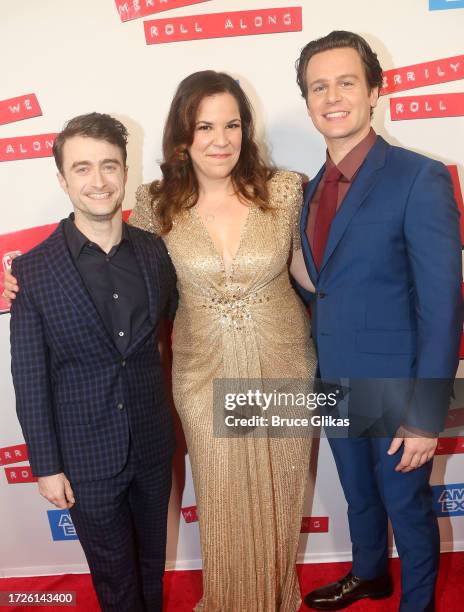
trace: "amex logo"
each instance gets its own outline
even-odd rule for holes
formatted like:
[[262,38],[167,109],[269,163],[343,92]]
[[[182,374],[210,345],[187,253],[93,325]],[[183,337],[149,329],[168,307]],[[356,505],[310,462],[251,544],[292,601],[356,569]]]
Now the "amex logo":
[[464,516],[464,483],[456,483],[458,484],[440,485],[432,486],[432,491],[434,499],[436,512],[438,517]]
[[55,541],[74,540],[78,539],[77,533],[68,510],[57,509],[59,510],[48,510],[47,514],[53,540]]

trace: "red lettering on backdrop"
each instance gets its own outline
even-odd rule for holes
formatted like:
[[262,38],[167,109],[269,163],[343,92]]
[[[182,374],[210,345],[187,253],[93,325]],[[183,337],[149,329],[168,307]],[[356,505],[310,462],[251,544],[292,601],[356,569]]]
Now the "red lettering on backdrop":
[[122,22],[177,8],[205,2],[211,0],[114,0]]
[[300,532],[303,533],[325,533],[329,531],[329,517],[303,517],[302,520]]
[[435,454],[438,455],[464,454],[464,437],[444,437],[438,439],[438,445]]
[[28,94],[0,101],[0,125],[42,115],[42,111],[35,94]]
[[398,97],[390,99],[391,120],[404,120],[449,117],[464,116],[464,93],[450,93],[448,94],[439,94],[416,96]]
[[220,13],[152,20],[144,22],[146,40],[147,44],[157,44],[182,41],[250,35],[302,31],[302,7],[296,7],[282,8]]
[[21,462],[28,461],[28,455],[27,448],[25,444],[20,445],[5,447],[0,449],[0,465],[6,465]]
[[20,467],[10,468],[6,467],[5,470],[6,477],[9,484],[19,484],[24,483],[37,482],[37,478],[32,475],[32,470],[30,466]]
[[435,84],[448,82],[464,78],[464,55],[456,56],[394,69],[383,72],[383,86],[380,93],[382,95]]
[[197,522],[198,520],[197,512],[197,508],[196,506],[192,506],[190,507],[186,507],[181,509],[183,517],[186,523],[190,523]]
[[57,134],[55,133],[44,134],[28,136],[5,138],[0,139],[0,161],[11,161],[28,159],[46,157],[52,156],[52,150],[53,142]]

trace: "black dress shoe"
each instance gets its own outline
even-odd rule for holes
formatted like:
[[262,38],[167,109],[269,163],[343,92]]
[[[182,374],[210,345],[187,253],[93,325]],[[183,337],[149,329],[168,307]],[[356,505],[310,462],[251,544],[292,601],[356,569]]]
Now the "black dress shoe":
[[361,598],[380,599],[390,597],[393,593],[393,584],[391,578],[388,574],[371,580],[364,580],[355,576],[351,572],[339,581],[327,585],[311,592],[304,597],[304,602],[308,607],[319,610],[337,610],[344,609]]

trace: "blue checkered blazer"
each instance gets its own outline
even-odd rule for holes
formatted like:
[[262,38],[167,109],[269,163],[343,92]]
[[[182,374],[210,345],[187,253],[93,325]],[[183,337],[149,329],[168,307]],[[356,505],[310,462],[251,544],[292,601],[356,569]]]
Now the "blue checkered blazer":
[[119,353],[106,330],[71,258],[65,241],[62,222],[49,238],[32,250],[13,261],[13,272],[22,287],[11,307],[11,344],[12,370],[18,416],[28,448],[33,474],[41,476],[64,472],[71,481],[95,480],[113,476],[123,468],[127,458],[130,440],[138,456],[145,464],[158,463],[171,455],[174,449],[174,432],[165,391],[158,347],[158,326],[164,315],[173,313],[177,304],[176,274],[163,241],[140,229],[128,226],[133,247],[147,287],[149,307],[149,318],[133,339],[125,354]]

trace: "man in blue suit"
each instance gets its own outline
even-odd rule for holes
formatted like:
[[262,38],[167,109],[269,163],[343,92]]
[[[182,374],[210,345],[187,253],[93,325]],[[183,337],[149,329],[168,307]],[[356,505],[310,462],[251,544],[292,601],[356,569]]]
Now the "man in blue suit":
[[171,460],[174,448],[174,437],[169,406],[166,399],[158,349],[158,329],[163,316],[173,315],[177,301],[175,272],[163,242],[152,235],[123,223],[121,211],[127,177],[126,156],[127,128],[109,115],[93,113],[73,118],[56,138],[53,149],[60,183],[73,205],[74,213],[61,222],[49,238],[13,262],[13,271],[21,288],[11,307],[11,354],[18,415],[27,445],[33,473],[38,477],[39,492],[58,508],[69,509],[85,553],[102,611],[133,612],[145,610],[162,612],[162,583],[165,561],[167,509],[171,485]]
[[366,596],[377,600],[391,595],[393,588],[387,565],[387,521],[390,517],[402,566],[401,612],[434,610],[434,591],[439,559],[439,530],[433,509],[429,480],[438,432],[442,430],[458,362],[458,348],[462,322],[461,273],[461,247],[457,209],[449,173],[442,163],[389,144],[372,130],[370,122],[382,82],[382,70],[375,54],[360,35],[338,31],[305,46],[297,63],[297,80],[315,128],[324,136],[327,146],[327,162],[306,188],[301,227],[305,264],[317,291],[311,304],[314,338],[317,346],[321,381],[340,383],[349,390],[342,403],[351,419],[351,430],[347,436],[327,432],[348,506],[349,527],[353,546],[353,566],[347,577],[309,593],[304,601],[312,609],[339,610]]

